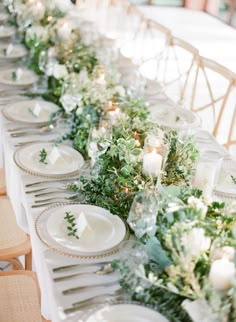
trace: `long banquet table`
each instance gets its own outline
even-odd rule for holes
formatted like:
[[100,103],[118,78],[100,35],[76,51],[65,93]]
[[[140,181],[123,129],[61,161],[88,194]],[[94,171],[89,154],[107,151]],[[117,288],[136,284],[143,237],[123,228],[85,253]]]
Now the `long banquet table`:
[[[49,250],[39,239],[35,230],[35,221],[38,215],[42,212],[44,208],[34,209],[31,207],[34,201],[30,194],[26,194],[26,185],[42,179],[28,175],[19,169],[14,162],[14,152],[16,149],[15,145],[19,142],[22,142],[22,138],[11,138],[8,130],[15,125],[8,121],[1,115],[2,143],[3,142],[6,170],[7,190],[13,206],[19,226],[31,236],[32,248],[34,256],[33,260],[38,277],[42,294],[42,311],[45,317],[55,322],[63,321],[65,317],[63,313],[63,308],[69,307],[71,302],[75,302],[79,299],[81,300],[86,299],[86,292],[82,294],[77,294],[66,296],[62,296],[62,290],[66,288],[74,287],[82,285],[85,281],[83,277],[69,281],[57,283],[53,282],[53,278],[61,274],[52,274],[52,268],[82,262],[96,262],[96,260],[79,260],[57,254]],[[223,148],[209,135],[211,141],[205,144],[199,143],[199,149],[206,149],[217,150],[225,158],[230,157],[227,151]],[[95,284],[103,279],[113,281],[117,276],[96,276],[90,277],[90,282]],[[36,140],[47,141],[55,138],[55,134],[47,134],[49,135],[31,136],[29,140]],[[106,287],[106,291],[116,289],[114,286]],[[104,259],[109,261],[116,256],[114,255]],[[52,181],[52,185],[60,186],[60,183]],[[98,293],[104,291],[104,288],[98,288]],[[69,319],[67,317],[65,321],[74,321]],[[28,142],[29,137],[23,139]]]
[[[6,175],[7,191],[12,203],[19,226],[25,231],[30,234],[32,244],[34,268],[37,273],[42,295],[42,314],[53,322],[65,321],[75,321],[73,317],[69,318],[63,314],[63,309],[70,306],[71,303],[79,299],[83,300],[92,292],[97,292],[96,295],[104,291],[105,287],[99,287],[95,290],[91,291],[84,291],[83,293],[64,296],[62,294],[62,290],[72,287],[82,286],[85,281],[84,277],[64,282],[56,283],[52,280],[56,276],[61,276],[52,273],[52,268],[82,262],[90,263],[97,260],[83,260],[75,259],[58,254],[49,250],[39,239],[35,230],[35,220],[44,208],[36,209],[31,208],[34,201],[30,194],[27,194],[25,185],[36,181],[40,181],[40,179],[29,175],[19,169],[14,162],[14,152],[16,149],[15,145],[23,140],[22,138],[11,138],[8,130],[15,125],[8,121],[0,113],[1,143],[4,153],[4,160],[6,171]],[[214,149],[218,151],[225,157],[229,157],[228,152],[218,144],[209,134],[210,142],[206,143],[199,143],[199,149]],[[111,276],[90,276],[90,283],[94,285],[102,280],[107,281],[117,280],[117,276]],[[60,133],[50,134],[44,135],[30,136],[30,141],[34,140],[49,141],[57,136]],[[8,101],[2,98],[0,101],[1,110],[8,103],[22,99],[22,97],[13,96],[13,98]],[[116,286],[106,286],[106,291],[110,290],[115,290]],[[113,255],[105,258],[108,262],[117,255]],[[52,181],[52,186],[56,185],[60,186],[60,183]],[[25,137],[24,140],[29,141],[29,137]]]

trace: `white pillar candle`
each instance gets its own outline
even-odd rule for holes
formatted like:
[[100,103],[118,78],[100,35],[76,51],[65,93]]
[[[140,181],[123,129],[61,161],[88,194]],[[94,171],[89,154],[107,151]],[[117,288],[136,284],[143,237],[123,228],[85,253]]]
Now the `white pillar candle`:
[[197,165],[197,167],[194,182],[194,187],[195,187],[203,191],[203,196],[207,198],[211,197],[214,186],[215,181],[216,171],[217,170],[213,163],[201,162]]
[[163,157],[154,150],[153,151],[149,153],[145,153],[143,156],[143,170],[146,175],[157,177],[160,173],[162,166]]
[[108,117],[110,120],[112,125],[115,125],[117,120],[121,115],[121,110],[118,108],[114,109],[113,111],[109,111],[108,113]]
[[64,20],[60,26],[58,28],[57,33],[60,38],[66,40],[70,39],[72,31],[72,28],[68,21]]
[[225,257],[221,258],[223,259],[215,260],[212,264],[210,269],[209,278],[209,279],[213,287],[217,290],[221,291],[225,291],[229,289],[232,285],[232,282],[235,275],[235,264]]
[[33,2],[33,1],[29,4],[31,5],[30,9],[32,14],[34,14],[32,15],[38,19],[36,20],[40,20],[43,19],[45,12],[45,7],[41,1],[37,1]]

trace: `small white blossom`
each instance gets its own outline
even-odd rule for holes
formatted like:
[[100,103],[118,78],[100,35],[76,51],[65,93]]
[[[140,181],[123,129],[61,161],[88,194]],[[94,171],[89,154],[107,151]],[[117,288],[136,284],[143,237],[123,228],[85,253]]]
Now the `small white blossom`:
[[203,216],[205,216],[207,212],[207,207],[200,199],[193,196],[192,196],[188,198],[188,204],[189,206],[198,210],[201,212]]
[[53,75],[56,79],[60,79],[65,78],[68,74],[68,72],[66,66],[61,64],[56,63],[55,65],[54,63],[53,70]]
[[187,255],[191,255],[192,257],[196,257],[200,256],[201,253],[209,249],[210,248],[211,240],[210,238],[205,236],[205,232],[204,229],[200,228],[193,228],[193,229],[186,233],[182,236],[182,244],[184,247],[187,253]]

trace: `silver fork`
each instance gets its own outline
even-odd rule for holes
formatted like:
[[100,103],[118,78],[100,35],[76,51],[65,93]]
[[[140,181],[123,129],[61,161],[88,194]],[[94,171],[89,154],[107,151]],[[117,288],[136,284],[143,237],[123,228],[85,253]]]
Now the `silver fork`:
[[50,198],[51,201],[38,204],[35,204],[30,207],[32,208],[37,208],[49,206],[58,202],[65,202],[69,200],[74,202],[83,203],[85,202],[85,199],[80,196],[76,197],[78,198],[70,199],[66,198],[68,197],[61,198],[57,197],[59,198]]
[[[64,313],[66,314],[70,314],[81,310],[85,310],[94,305],[105,304],[103,303],[111,300],[114,301],[121,301],[127,299],[127,295],[125,298],[125,293],[124,293],[122,289],[118,289],[118,290],[114,292],[110,292],[105,294],[99,295],[94,297],[80,302],[74,303],[73,302],[72,307],[64,309]],[[123,292],[124,294],[122,297]]]
[[108,281],[100,282],[99,284],[83,286],[76,287],[72,288],[62,291],[63,296],[64,295],[68,295],[80,292],[81,291],[88,289],[92,289],[97,287],[118,286],[119,286],[119,281],[117,280],[115,281]]
[[97,270],[96,271],[86,272],[80,272],[75,274],[64,276],[54,278],[53,281],[56,282],[64,281],[69,279],[73,279],[74,277],[78,277],[78,276],[91,274],[104,275],[109,274],[115,271],[112,268],[110,263],[106,265],[105,265]]
[[[53,201],[55,199],[61,199],[60,197],[54,197],[50,198],[41,200],[36,200],[35,202],[36,204],[41,203]],[[61,198],[69,201],[77,199],[77,198],[81,196],[77,193],[73,195],[68,197],[65,197]]]
[[15,138],[31,135],[35,135],[40,134],[40,135],[49,133],[49,132],[53,131],[54,127],[55,128],[53,124],[48,125],[50,126],[46,126],[38,129],[34,129],[27,131],[19,132],[15,133],[11,133],[11,137]]

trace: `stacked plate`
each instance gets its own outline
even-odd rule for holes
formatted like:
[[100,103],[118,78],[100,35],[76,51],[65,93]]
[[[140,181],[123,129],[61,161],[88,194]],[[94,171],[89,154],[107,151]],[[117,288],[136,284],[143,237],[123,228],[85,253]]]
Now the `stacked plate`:
[[186,110],[183,108],[174,107],[173,105],[169,105],[169,103],[164,103],[160,102],[159,105],[157,102],[155,106],[151,106],[150,111],[152,120],[159,125],[167,129],[182,130],[189,129],[194,130],[200,127],[201,122],[199,118],[193,113],[190,111]]
[[40,152],[44,149],[47,155],[50,156],[55,150],[55,144],[50,143],[46,142],[37,142],[39,143],[28,144],[20,148],[15,152],[14,156],[14,160],[17,166],[26,173],[31,175],[36,176],[44,177],[54,179],[61,179],[71,177],[79,174],[79,171],[82,167],[84,163],[84,160],[81,154],[70,146],[64,145],[62,144],[57,147],[55,162],[40,162]]
[[[39,215],[36,221],[36,232],[40,240],[51,250],[63,255],[78,258],[98,258],[111,255],[116,252],[121,243],[128,238],[128,230],[126,225],[123,220],[119,217],[110,213],[108,210],[96,206],[70,203],[66,204],[65,203],[53,206],[47,209]],[[65,219],[66,212],[73,215],[78,225],[83,225],[83,232],[78,239],[73,236],[68,235],[67,221]],[[78,221],[79,217],[83,214],[83,221]]]
[[[58,111],[58,106],[50,102],[39,99],[35,99],[31,100],[22,100],[7,106],[2,110],[3,114],[8,120],[29,125],[42,125],[47,124],[52,113]],[[33,113],[37,111],[37,113]]]
[[[0,83],[1,85],[10,86],[18,88],[24,87],[23,88],[31,86],[38,81],[38,76],[33,72],[29,70],[25,69],[21,69],[19,73],[19,68],[10,68],[12,69],[2,70],[0,72]],[[17,74],[21,74],[19,75],[21,76],[17,78]]]
[[214,190],[214,194],[223,200],[228,201],[232,200],[236,200],[236,161],[232,160],[224,160],[222,164],[222,166],[218,182]]
[[78,322],[108,322],[121,322],[119,321],[126,322],[169,322],[166,318],[158,312],[148,307],[139,304],[134,302],[116,302],[118,303],[108,304],[98,308],[90,313],[82,317]]

